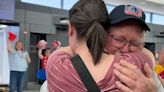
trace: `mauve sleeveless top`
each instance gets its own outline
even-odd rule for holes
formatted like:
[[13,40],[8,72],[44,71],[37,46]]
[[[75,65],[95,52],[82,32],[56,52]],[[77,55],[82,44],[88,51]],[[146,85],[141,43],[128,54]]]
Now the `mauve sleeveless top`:
[[[71,57],[70,55],[66,53],[61,51],[57,51],[57,52],[52,53],[50,57],[49,58],[47,67],[46,72],[47,77],[48,87],[49,92],[87,92],[87,90],[81,80],[73,66],[70,59]],[[114,63],[118,63],[121,60],[126,60],[131,63],[134,64],[145,74],[144,69],[144,64],[147,63],[152,67],[152,62],[148,56],[142,53],[136,52],[138,53],[134,53],[124,54],[119,56],[115,56],[114,59],[114,60],[107,73],[105,77],[100,81],[97,84],[101,91],[102,92],[122,92],[116,87],[115,83],[118,79],[116,77],[113,73],[113,65]]]

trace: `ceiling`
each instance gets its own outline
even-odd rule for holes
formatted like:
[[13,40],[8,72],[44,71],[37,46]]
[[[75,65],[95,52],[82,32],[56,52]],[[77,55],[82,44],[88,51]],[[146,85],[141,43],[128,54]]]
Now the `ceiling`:
[[145,11],[150,12],[156,13],[164,15],[164,0],[104,0],[107,4],[116,5],[124,4],[128,5],[126,4],[134,5],[138,7],[139,7]]
[[148,1],[159,4],[164,4],[164,0],[145,0]]

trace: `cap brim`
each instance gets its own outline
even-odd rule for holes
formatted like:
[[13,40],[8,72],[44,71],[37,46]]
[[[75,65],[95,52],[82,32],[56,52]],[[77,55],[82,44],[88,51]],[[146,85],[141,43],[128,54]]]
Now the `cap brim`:
[[129,16],[125,17],[123,19],[123,17],[119,19],[119,18],[114,19],[116,20],[112,19],[114,20],[110,20],[110,24],[116,24],[123,21],[131,19],[134,19],[138,21],[143,24],[143,25],[145,29],[145,31],[150,31],[150,29],[147,24],[143,21],[135,17],[131,16]]

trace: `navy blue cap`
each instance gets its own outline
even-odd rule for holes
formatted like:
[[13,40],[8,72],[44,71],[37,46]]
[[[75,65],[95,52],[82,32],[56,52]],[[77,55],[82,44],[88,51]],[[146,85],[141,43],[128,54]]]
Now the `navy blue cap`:
[[110,20],[108,22],[111,24],[116,24],[129,19],[134,19],[140,22],[141,24],[142,22],[142,24],[145,29],[146,32],[147,30],[150,31],[150,29],[146,23],[145,20],[145,14],[141,9],[131,5],[120,5],[118,6],[111,11],[111,14],[110,12],[108,19]]

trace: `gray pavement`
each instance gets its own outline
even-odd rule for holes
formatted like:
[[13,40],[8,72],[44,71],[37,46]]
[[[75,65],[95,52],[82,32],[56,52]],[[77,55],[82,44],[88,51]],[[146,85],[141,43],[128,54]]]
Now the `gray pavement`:
[[22,92],[39,92],[40,90],[41,85],[37,83],[28,83],[27,85],[27,89]]

